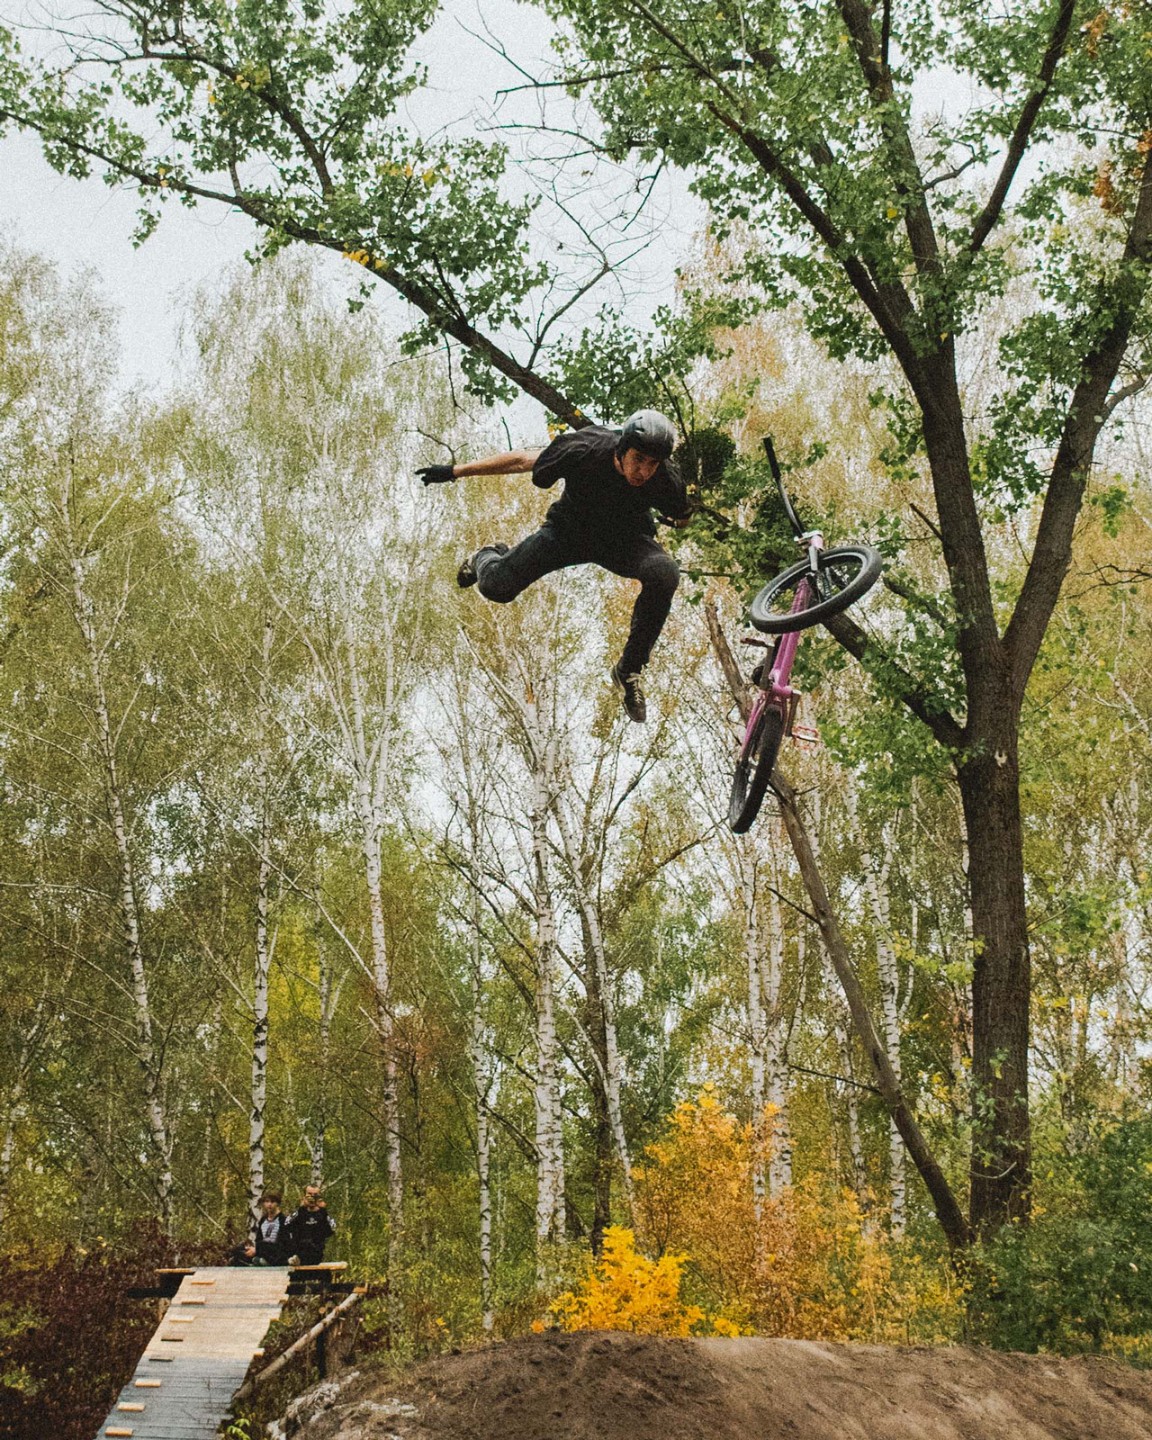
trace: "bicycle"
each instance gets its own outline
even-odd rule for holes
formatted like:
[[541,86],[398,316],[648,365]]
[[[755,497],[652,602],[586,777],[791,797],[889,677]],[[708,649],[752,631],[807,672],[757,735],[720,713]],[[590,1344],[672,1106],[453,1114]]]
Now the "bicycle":
[[[779,574],[759,591],[749,608],[749,617],[756,630],[779,637],[773,644],[750,637],[741,642],[770,651],[751,675],[758,689],[745,729],[729,795],[728,824],[733,833],[746,833],[759,813],[784,735],[792,736],[799,693],[789,685],[802,631],[846,610],[872,588],[881,575],[882,557],[872,546],[857,544],[825,550],[821,531],[805,530],[785,490],[770,436],[763,441],[773,478],[798,545],[807,550],[807,558]],[[781,598],[792,595],[788,608],[781,608]]]

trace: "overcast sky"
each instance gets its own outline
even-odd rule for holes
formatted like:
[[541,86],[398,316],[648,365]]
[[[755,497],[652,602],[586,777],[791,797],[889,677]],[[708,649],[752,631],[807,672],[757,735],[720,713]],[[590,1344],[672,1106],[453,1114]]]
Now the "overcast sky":
[[[97,178],[79,182],[60,176],[43,161],[38,142],[31,136],[12,134],[0,141],[0,228],[6,237],[58,263],[67,272],[91,268],[120,313],[124,382],[166,388],[176,375],[178,330],[183,298],[198,287],[220,288],[226,267],[239,263],[256,238],[252,222],[219,206],[202,205],[193,211],[171,202],[158,229],[139,250],[131,245],[137,202],[131,191],[110,188]],[[496,92],[520,79],[510,66],[475,36],[484,29],[503,38],[524,63],[541,64],[548,53],[550,23],[539,10],[504,0],[485,0],[482,21],[476,0],[448,0],[444,11],[418,49],[431,71],[430,86],[411,101],[410,121],[425,132],[447,125],[475,128],[479,117],[489,116]],[[663,213],[677,218],[636,271],[643,310],[670,294],[672,269],[690,241],[695,211],[671,181]],[[347,263],[326,252],[319,263],[330,269],[335,283],[345,289]],[[399,301],[381,287],[377,298],[402,324],[407,313]],[[15,0],[24,20],[33,12],[26,0]],[[26,47],[37,49],[36,36],[24,33]],[[513,100],[504,102],[503,116],[512,115]]]

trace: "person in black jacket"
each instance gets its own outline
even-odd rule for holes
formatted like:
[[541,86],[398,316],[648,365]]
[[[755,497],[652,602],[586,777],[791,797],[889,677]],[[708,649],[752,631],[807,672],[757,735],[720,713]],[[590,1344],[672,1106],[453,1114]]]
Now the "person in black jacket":
[[328,1212],[319,1187],[310,1185],[305,1188],[301,1205],[287,1220],[286,1233],[289,1256],[288,1263],[294,1265],[315,1265],[321,1263],[327,1239],[335,1233],[337,1227]]
[[287,1228],[288,1218],[281,1211],[281,1194],[275,1191],[267,1191],[261,1196],[260,1205],[262,1216],[249,1240],[234,1251],[230,1263],[234,1265],[256,1265],[283,1266],[288,1264]]
[[593,425],[562,433],[543,450],[510,452],[463,464],[427,466],[417,472],[427,486],[466,477],[530,472],[537,488],[551,488],[561,479],[565,482],[562,497],[550,507],[542,527],[512,548],[501,544],[486,545],[459,567],[456,580],[461,589],[475,584],[485,599],[506,604],[544,575],[574,565],[593,563],[615,574],[641,581],[627,644],[611,674],[630,720],[644,722],[647,708],[639,676],[666,621],[679,580],[678,562],[656,541],[653,513],[679,529],[690,521],[690,508],[686,486],[671,458],[677,435],[671,422],[656,410],[639,410],[619,430]]

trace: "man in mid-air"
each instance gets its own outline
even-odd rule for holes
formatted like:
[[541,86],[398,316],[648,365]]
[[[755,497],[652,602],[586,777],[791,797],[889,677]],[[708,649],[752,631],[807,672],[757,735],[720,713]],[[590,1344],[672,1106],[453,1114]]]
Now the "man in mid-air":
[[487,545],[461,564],[456,580],[461,589],[475,584],[485,599],[507,603],[544,575],[574,565],[593,563],[617,575],[641,581],[627,643],[611,673],[631,721],[644,722],[647,708],[639,676],[666,621],[679,580],[679,565],[655,539],[654,509],[662,520],[679,528],[690,521],[686,486],[671,458],[677,436],[671,421],[655,410],[640,410],[627,419],[621,429],[593,426],[562,433],[543,450],[504,453],[457,465],[434,465],[417,471],[426,486],[471,476],[532,473],[533,484],[546,490],[563,478],[565,492],[549,509],[541,528],[512,548],[502,544]]

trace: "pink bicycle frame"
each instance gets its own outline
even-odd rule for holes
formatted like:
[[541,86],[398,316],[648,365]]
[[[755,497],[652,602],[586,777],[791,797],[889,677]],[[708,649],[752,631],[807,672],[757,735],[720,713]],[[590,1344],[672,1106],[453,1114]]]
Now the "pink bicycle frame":
[[[790,684],[790,676],[802,633],[797,629],[781,634],[776,643],[773,667],[765,683],[760,687],[749,716],[741,750],[741,761],[747,758],[757,723],[764,710],[771,706],[779,711],[784,722],[784,735],[791,735],[796,704],[800,697]],[[797,586],[790,614],[797,614],[808,608],[814,594],[811,578],[806,576]],[[810,553],[823,548],[823,537],[816,531],[804,537],[803,543]]]

